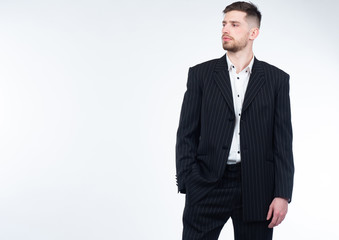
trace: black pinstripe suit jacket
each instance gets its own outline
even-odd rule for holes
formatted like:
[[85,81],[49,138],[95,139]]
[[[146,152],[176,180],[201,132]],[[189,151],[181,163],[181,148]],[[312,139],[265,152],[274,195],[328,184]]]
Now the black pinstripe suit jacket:
[[[292,195],[294,168],[292,149],[292,132],[289,93],[289,75],[276,67],[255,58],[243,104],[240,125],[240,143],[242,167],[242,184],[244,220],[250,221],[265,220],[269,206],[274,197],[282,197],[290,200]],[[177,183],[179,192],[187,194],[187,198],[193,203],[206,195],[223,175],[230,149],[235,125],[235,116],[232,93],[225,54],[219,59],[215,59],[197,65],[189,69],[187,84],[187,89],[184,96],[177,135],[176,152]]]

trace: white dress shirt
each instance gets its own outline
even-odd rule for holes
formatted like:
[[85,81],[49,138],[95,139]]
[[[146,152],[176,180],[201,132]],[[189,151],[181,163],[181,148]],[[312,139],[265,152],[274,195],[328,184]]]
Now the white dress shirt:
[[248,66],[244,68],[241,72],[237,73],[236,68],[230,60],[226,53],[226,58],[231,84],[233,97],[235,116],[235,125],[232,142],[227,162],[227,164],[233,164],[237,163],[241,161],[240,142],[240,121],[242,109],[243,102],[245,94],[251,73],[254,60],[254,55],[252,58]]

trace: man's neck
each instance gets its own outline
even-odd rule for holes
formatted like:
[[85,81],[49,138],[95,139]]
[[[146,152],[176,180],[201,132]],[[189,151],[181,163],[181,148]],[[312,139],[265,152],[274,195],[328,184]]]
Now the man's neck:
[[238,73],[242,71],[251,61],[253,57],[253,52],[252,50],[244,52],[242,51],[237,52],[233,52],[227,51],[227,55],[228,57],[235,66],[236,68],[236,72]]

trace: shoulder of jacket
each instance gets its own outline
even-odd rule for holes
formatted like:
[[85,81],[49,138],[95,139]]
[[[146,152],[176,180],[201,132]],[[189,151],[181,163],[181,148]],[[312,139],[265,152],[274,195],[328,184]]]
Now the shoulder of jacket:
[[213,68],[213,70],[215,65],[219,59],[212,59],[207,61],[206,61],[195,65],[191,67],[191,69],[200,70],[209,69]]
[[280,76],[285,77],[289,77],[289,74],[284,71],[281,69],[275,66],[264,61],[259,61],[265,72],[270,72],[274,74],[278,74]]

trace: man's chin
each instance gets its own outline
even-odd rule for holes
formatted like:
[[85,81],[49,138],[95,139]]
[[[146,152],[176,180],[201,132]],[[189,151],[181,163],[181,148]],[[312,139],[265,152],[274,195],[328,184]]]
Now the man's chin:
[[235,49],[234,48],[230,46],[225,46],[227,45],[223,44],[223,49],[230,52],[234,52]]

